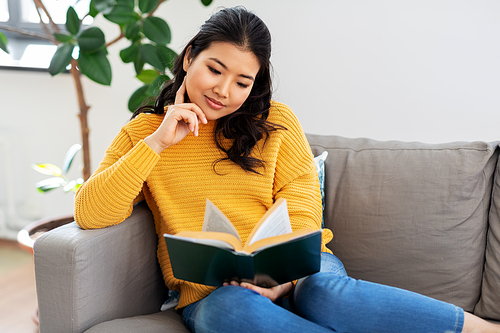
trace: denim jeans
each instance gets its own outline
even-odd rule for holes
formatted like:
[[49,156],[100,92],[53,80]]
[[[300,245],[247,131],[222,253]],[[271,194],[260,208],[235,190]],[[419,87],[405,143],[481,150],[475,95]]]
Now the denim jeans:
[[459,307],[405,290],[355,279],[348,277],[342,263],[335,256],[328,253],[322,253],[321,271],[298,281],[292,297],[283,299],[281,304],[277,304],[255,292],[238,286],[227,286],[218,288],[205,298],[184,308],[183,313],[184,322],[191,332],[231,332],[299,332],[303,333],[318,332],[407,332],[461,332],[465,313]]

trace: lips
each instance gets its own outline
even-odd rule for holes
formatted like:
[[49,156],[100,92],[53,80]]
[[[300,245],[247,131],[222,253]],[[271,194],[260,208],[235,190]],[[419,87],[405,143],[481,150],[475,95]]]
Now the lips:
[[219,110],[223,108],[224,106],[223,104],[218,101],[207,96],[205,96],[206,100],[210,107],[212,107],[214,109]]

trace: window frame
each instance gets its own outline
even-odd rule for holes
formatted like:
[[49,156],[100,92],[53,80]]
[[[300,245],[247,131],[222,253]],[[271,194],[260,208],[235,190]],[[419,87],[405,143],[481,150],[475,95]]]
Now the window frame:
[[[23,55],[26,49],[30,45],[54,45],[50,40],[19,34],[14,32],[2,30],[2,31],[8,40],[8,47],[10,54],[9,54],[13,61],[19,61]],[[22,4],[20,0],[7,0],[9,16],[8,22],[0,22],[0,25],[5,25],[13,28],[20,29],[45,35],[46,34],[40,22],[36,23],[32,22],[26,22],[22,21]],[[4,63],[0,58],[0,69],[29,71],[37,71],[48,72],[48,67],[24,66],[16,64],[10,64]],[[61,32],[65,32],[66,28],[64,24],[56,24]]]

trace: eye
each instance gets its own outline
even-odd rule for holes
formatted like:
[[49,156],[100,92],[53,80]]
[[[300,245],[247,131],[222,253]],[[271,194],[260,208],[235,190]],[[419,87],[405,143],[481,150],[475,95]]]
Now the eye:
[[217,75],[221,74],[221,72],[217,70],[210,66],[207,66],[211,72]]
[[247,88],[250,86],[248,85],[240,82],[236,83],[242,88]]

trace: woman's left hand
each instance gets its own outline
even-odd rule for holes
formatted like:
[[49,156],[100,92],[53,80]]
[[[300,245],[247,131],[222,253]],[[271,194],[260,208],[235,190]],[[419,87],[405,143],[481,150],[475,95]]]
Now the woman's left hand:
[[223,286],[231,285],[240,286],[257,292],[263,296],[269,298],[273,302],[286,295],[290,293],[294,285],[290,282],[270,288],[265,288],[254,285],[250,283],[245,282],[239,283],[235,281],[231,281],[230,283],[224,283]]

